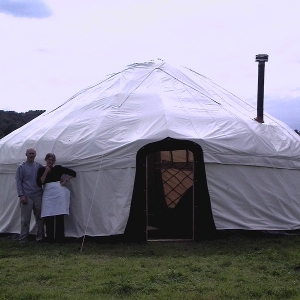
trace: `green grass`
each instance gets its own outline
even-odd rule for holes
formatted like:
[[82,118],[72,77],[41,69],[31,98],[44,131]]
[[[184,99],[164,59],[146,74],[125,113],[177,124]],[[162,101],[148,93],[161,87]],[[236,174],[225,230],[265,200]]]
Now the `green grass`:
[[81,244],[77,242],[73,242],[62,245],[39,245],[34,242],[30,242],[25,246],[20,246],[17,241],[7,240],[0,240],[0,299],[181,299],[300,299],[300,236],[247,235],[231,234],[223,238],[209,241],[178,243],[169,242],[140,244],[96,243],[92,240],[87,240],[82,251],[79,251]]

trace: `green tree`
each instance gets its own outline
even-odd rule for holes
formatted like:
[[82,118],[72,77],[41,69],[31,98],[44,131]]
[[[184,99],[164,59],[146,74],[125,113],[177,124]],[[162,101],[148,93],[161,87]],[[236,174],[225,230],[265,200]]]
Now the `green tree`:
[[23,113],[18,113],[14,111],[6,111],[0,110],[0,139],[22,126],[29,122],[33,119],[42,114],[46,110],[37,110],[33,111],[31,110],[27,112]]

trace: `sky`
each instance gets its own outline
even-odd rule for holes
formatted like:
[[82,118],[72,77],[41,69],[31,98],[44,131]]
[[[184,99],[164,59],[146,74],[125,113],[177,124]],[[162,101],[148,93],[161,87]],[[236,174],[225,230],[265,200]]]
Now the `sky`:
[[23,112],[30,110],[50,110],[56,108],[76,93],[93,84],[102,80],[109,74],[123,70],[128,64],[160,59],[176,66],[185,66],[209,78],[214,82],[240,98],[256,105],[257,97],[258,63],[254,61],[257,54],[268,54],[269,58],[265,65],[264,110],[293,128],[300,130],[300,1],[296,0],[127,0],[0,0],[0,110]]

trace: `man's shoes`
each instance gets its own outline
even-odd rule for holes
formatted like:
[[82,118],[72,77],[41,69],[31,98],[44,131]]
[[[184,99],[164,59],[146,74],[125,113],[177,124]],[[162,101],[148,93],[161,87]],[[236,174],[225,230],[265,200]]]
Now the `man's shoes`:
[[28,240],[19,240],[19,246],[22,247],[28,246]]
[[35,241],[39,244],[49,244],[48,240],[45,238]]

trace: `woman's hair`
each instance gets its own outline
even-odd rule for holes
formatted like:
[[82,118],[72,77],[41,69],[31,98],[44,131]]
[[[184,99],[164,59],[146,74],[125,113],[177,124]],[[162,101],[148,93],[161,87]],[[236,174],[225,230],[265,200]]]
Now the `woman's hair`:
[[56,157],[54,153],[47,153],[45,157],[45,161],[46,160],[52,157],[54,160],[55,161],[56,161]]

